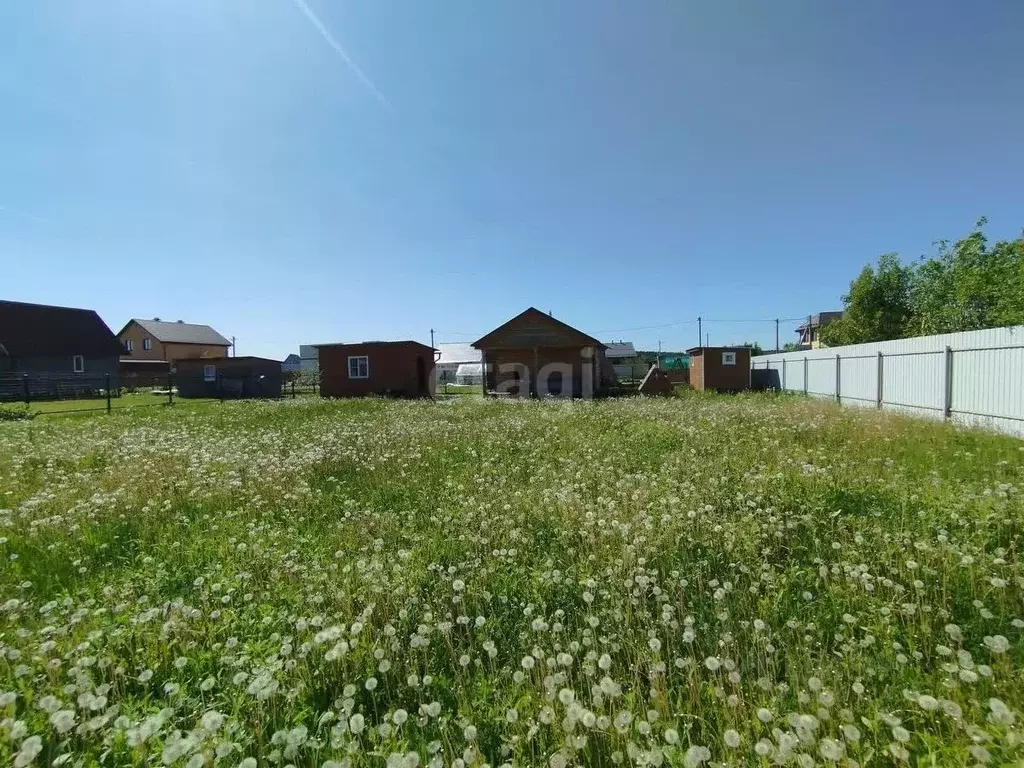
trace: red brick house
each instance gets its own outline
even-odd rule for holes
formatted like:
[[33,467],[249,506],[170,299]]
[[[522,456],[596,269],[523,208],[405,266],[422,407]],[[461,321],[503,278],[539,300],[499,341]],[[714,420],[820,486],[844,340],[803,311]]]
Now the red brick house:
[[473,348],[481,350],[485,372],[484,393],[526,396],[556,396],[589,398],[602,393],[614,380],[614,371],[605,356],[606,345],[595,338],[535,308],[531,307],[472,343]]
[[435,349],[415,341],[401,341],[374,341],[355,343],[318,344],[321,396],[341,398],[369,396],[414,397],[433,397],[435,390]]

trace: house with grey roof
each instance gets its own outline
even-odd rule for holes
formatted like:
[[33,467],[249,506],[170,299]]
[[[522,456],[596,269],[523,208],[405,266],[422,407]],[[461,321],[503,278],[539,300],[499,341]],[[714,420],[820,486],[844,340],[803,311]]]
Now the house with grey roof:
[[186,323],[181,320],[170,322],[156,318],[149,320],[136,318],[129,321],[117,335],[122,347],[121,362],[152,363],[162,362],[173,366],[175,360],[201,358],[228,358],[232,342],[208,325]]

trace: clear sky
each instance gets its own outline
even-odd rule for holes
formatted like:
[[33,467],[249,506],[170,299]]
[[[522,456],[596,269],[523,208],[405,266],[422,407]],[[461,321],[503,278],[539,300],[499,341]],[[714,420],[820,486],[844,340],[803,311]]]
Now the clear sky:
[[[704,316],[711,342],[773,341],[773,323],[719,322],[794,317],[841,306],[839,298],[862,265],[889,250],[910,259],[931,250],[932,240],[964,234],[983,213],[994,237],[1015,236],[1024,224],[1024,1],[899,0],[734,2],[415,0],[9,0],[0,4],[0,298],[94,307],[116,331],[132,316],[204,322],[237,339],[239,353],[282,357],[305,342],[405,338],[470,341],[531,304],[604,339],[683,348],[697,342],[694,324],[624,331]],[[793,323],[782,323],[782,340],[794,339]]]

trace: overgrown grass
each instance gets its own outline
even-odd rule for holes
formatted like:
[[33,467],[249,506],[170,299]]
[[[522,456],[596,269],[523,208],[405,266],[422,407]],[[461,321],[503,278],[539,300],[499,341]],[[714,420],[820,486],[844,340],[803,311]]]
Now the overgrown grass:
[[750,395],[588,403],[320,401],[202,404],[0,424],[0,518],[2,546],[0,757],[17,765],[70,761],[77,764],[298,765],[726,765],[1005,765],[1021,759],[1022,653],[1022,443],[1005,437],[815,402]]

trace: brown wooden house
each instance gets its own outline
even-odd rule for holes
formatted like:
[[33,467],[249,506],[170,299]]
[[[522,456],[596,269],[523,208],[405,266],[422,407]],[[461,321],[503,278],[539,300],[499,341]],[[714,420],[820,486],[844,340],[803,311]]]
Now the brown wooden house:
[[435,390],[435,349],[415,341],[374,341],[355,343],[315,344],[318,351],[321,393],[323,397],[335,397],[340,398],[370,396],[411,397],[433,397]]
[[690,384],[694,389],[724,392],[745,390],[751,387],[751,379],[750,348],[743,346],[735,347],[697,347],[686,350],[690,356]]
[[589,398],[602,393],[614,380],[614,371],[605,357],[606,344],[535,308],[531,307],[473,343],[474,348],[481,350],[485,373],[483,386],[485,393],[526,396],[553,396]]
[[231,346],[230,341],[208,325],[193,324],[180,321],[170,322],[158,320],[131,319],[117,335],[123,347],[122,359],[134,361],[163,361],[172,366],[178,360],[183,359],[227,357]]

